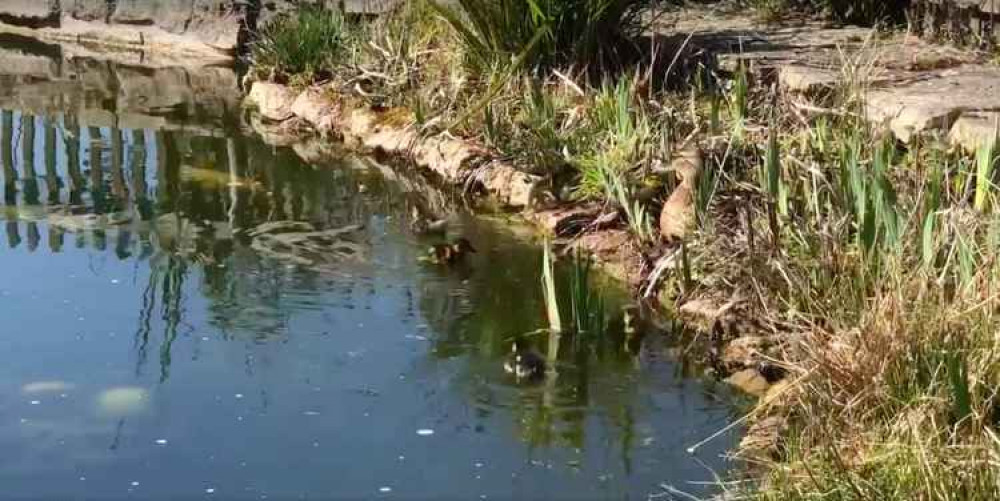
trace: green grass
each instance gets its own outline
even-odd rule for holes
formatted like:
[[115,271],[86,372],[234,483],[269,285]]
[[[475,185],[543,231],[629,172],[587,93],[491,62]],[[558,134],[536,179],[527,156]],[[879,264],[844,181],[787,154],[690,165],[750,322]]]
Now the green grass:
[[262,28],[252,46],[252,60],[257,71],[281,78],[296,76],[310,81],[314,78],[329,75],[336,69],[347,50],[350,28],[338,10],[329,10],[316,7],[301,7],[293,12],[276,18]]
[[646,4],[638,0],[458,0],[458,9],[435,3],[439,12],[454,28],[464,48],[468,65],[478,74],[487,74],[494,69],[507,67],[517,58],[524,56],[523,67],[529,71],[542,70],[572,65],[593,67],[597,69],[619,66],[635,58],[630,41],[641,32],[641,8]]

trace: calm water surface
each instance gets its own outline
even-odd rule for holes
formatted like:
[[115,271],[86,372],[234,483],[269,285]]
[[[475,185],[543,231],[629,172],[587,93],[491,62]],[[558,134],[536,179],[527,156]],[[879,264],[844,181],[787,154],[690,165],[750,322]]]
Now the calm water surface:
[[[703,483],[728,466],[720,457],[737,437],[722,437],[691,457],[684,448],[723,427],[733,415],[727,395],[683,375],[662,335],[647,337],[641,349],[625,350],[615,305],[610,333],[600,340],[565,339],[560,348],[557,377],[536,385],[517,384],[501,370],[511,337],[545,325],[539,282],[540,251],[489,223],[452,214],[449,236],[466,235],[479,250],[466,264],[450,269],[419,262],[417,257],[441,238],[414,235],[407,221],[413,210],[445,216],[456,207],[452,198],[419,193],[406,181],[367,161],[351,158],[308,166],[290,149],[272,148],[239,130],[234,77],[156,72],[78,60],[0,46],[0,51],[35,62],[0,78],[0,160],[5,188],[0,236],[0,481],[5,498],[263,499],[268,498],[647,499],[668,484],[699,495],[712,492]],[[340,252],[307,252],[262,242],[253,232],[261,223],[304,221],[321,231],[359,223],[364,229],[344,235]],[[193,98],[199,77],[225,98]],[[609,305],[619,295],[608,289]]]

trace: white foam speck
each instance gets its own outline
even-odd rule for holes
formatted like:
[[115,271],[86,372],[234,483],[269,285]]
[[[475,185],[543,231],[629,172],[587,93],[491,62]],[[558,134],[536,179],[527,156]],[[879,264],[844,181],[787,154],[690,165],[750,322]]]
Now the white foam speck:
[[135,487],[140,485],[141,484],[137,481],[132,481],[131,484],[131,486]]
[[118,284],[119,282],[119,280],[117,279],[111,279],[111,283],[114,284]]
[[80,479],[78,480],[82,481],[86,481],[86,477],[82,476],[78,478]]
[[213,488],[206,488],[204,493],[211,494],[215,493],[215,489]]
[[419,429],[418,431],[417,429],[417,434],[421,436],[429,436],[434,434],[434,430],[430,429]]
[[75,385],[63,381],[53,380],[51,381],[36,381],[28,383],[22,386],[21,391],[26,394],[60,392],[66,391],[72,389]]
[[391,487],[384,486],[379,488],[379,492],[384,493],[388,493],[392,491]]
[[239,393],[238,393],[234,395],[236,399],[241,399],[245,396],[243,394]]
[[158,445],[165,445],[169,442],[165,439],[158,439],[154,442]]
[[311,410],[307,411],[306,410],[303,414],[307,416],[316,416],[320,415],[320,412]]
[[41,402],[38,400],[33,400],[29,402],[31,403],[29,404],[34,405],[39,405]]

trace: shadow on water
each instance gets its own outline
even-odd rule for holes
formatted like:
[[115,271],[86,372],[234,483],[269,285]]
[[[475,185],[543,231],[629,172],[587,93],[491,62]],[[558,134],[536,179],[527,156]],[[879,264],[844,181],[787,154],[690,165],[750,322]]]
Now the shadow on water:
[[[137,488],[120,475],[142,476],[147,496],[191,495],[202,481],[170,481],[212,470],[212,483],[242,494],[376,496],[399,484],[412,496],[641,499],[668,482],[701,494],[712,489],[683,482],[713,478],[706,468],[683,453],[683,447],[724,426],[733,413],[725,394],[683,376],[663,333],[651,333],[638,351],[626,349],[621,314],[625,296],[612,286],[602,286],[612,322],[598,340],[565,335],[558,348],[557,372],[536,385],[519,384],[501,369],[514,337],[544,327],[539,247],[461,212],[457,199],[367,160],[346,156],[318,166],[304,164],[291,149],[270,147],[241,132],[234,81],[222,70],[135,69],[5,46],[0,39],[0,60],[15,58],[20,73],[0,75],[0,161],[4,186],[0,273],[23,278],[0,286],[0,293],[26,299],[0,307],[41,337],[0,336],[0,379],[18,386],[0,385],[0,425],[14,419],[16,431],[0,433],[0,446],[26,458],[22,467],[0,460],[0,479],[16,495],[86,493],[104,497]],[[414,234],[409,223],[414,208],[431,218],[448,217],[447,238],[468,237],[479,252],[453,268],[418,262],[426,246],[447,237]],[[63,411],[37,416],[25,384],[55,374],[76,381]],[[99,406],[117,409],[111,424],[89,416],[85,389],[98,393]],[[719,457],[736,437],[726,436],[701,459],[717,471],[727,467]],[[56,436],[65,458],[55,461],[42,442]],[[166,435],[189,446],[150,451],[146,443],[167,444]],[[302,242],[351,251],[303,252]],[[83,492],[65,485],[68,477],[89,478]],[[128,351],[122,353],[117,333],[131,332]],[[61,427],[33,432],[47,418]],[[325,471],[343,471],[345,478],[328,480]],[[57,349],[58,357],[46,360],[36,354]],[[338,443],[336,451],[320,449],[325,442]],[[301,241],[267,237],[303,235]],[[268,224],[283,228],[261,236]],[[449,441],[422,445],[435,436]]]

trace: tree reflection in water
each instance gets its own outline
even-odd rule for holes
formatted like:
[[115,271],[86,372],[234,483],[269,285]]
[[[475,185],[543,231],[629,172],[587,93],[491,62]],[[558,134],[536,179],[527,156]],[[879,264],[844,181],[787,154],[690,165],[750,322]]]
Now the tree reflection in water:
[[[323,309],[314,291],[324,290],[324,301],[336,298],[335,307],[349,309],[376,308],[388,286],[399,288],[400,300],[391,314],[427,322],[431,346],[428,363],[447,362],[458,371],[446,379],[482,419],[498,413],[512,416],[518,439],[533,448],[585,449],[593,427],[617,430],[608,446],[628,475],[639,436],[636,416],[644,413],[634,354],[625,350],[620,291],[605,286],[610,325],[600,337],[564,333],[552,347],[557,370],[538,385],[520,386],[501,372],[501,361],[509,352],[513,336],[539,330],[546,319],[540,285],[541,255],[535,246],[512,238],[487,223],[459,218],[455,227],[481,250],[473,262],[451,268],[416,264],[412,241],[431,242],[408,232],[411,211],[440,216],[456,210],[457,202],[445,192],[429,191],[396,173],[349,158],[324,167],[305,166],[291,150],[271,148],[231,133],[214,136],[161,129],[121,129],[88,125],[69,115],[35,116],[0,110],[0,161],[4,183],[4,230],[8,247],[34,252],[64,253],[66,242],[146,268],[134,328],[135,375],[153,374],[161,384],[168,383],[178,340],[201,335],[189,321],[193,302],[203,306],[208,321],[225,339],[253,343],[284,343],[301,334],[290,332],[295,313]],[[300,221],[320,230],[363,224],[365,240],[404,239],[405,246],[370,246],[380,256],[316,267],[264,257],[253,250],[250,231],[265,222]],[[376,287],[376,269],[401,261],[412,278]],[[532,338],[542,354],[558,339],[538,336]],[[564,289],[569,282],[569,270],[559,269],[558,281]]]

